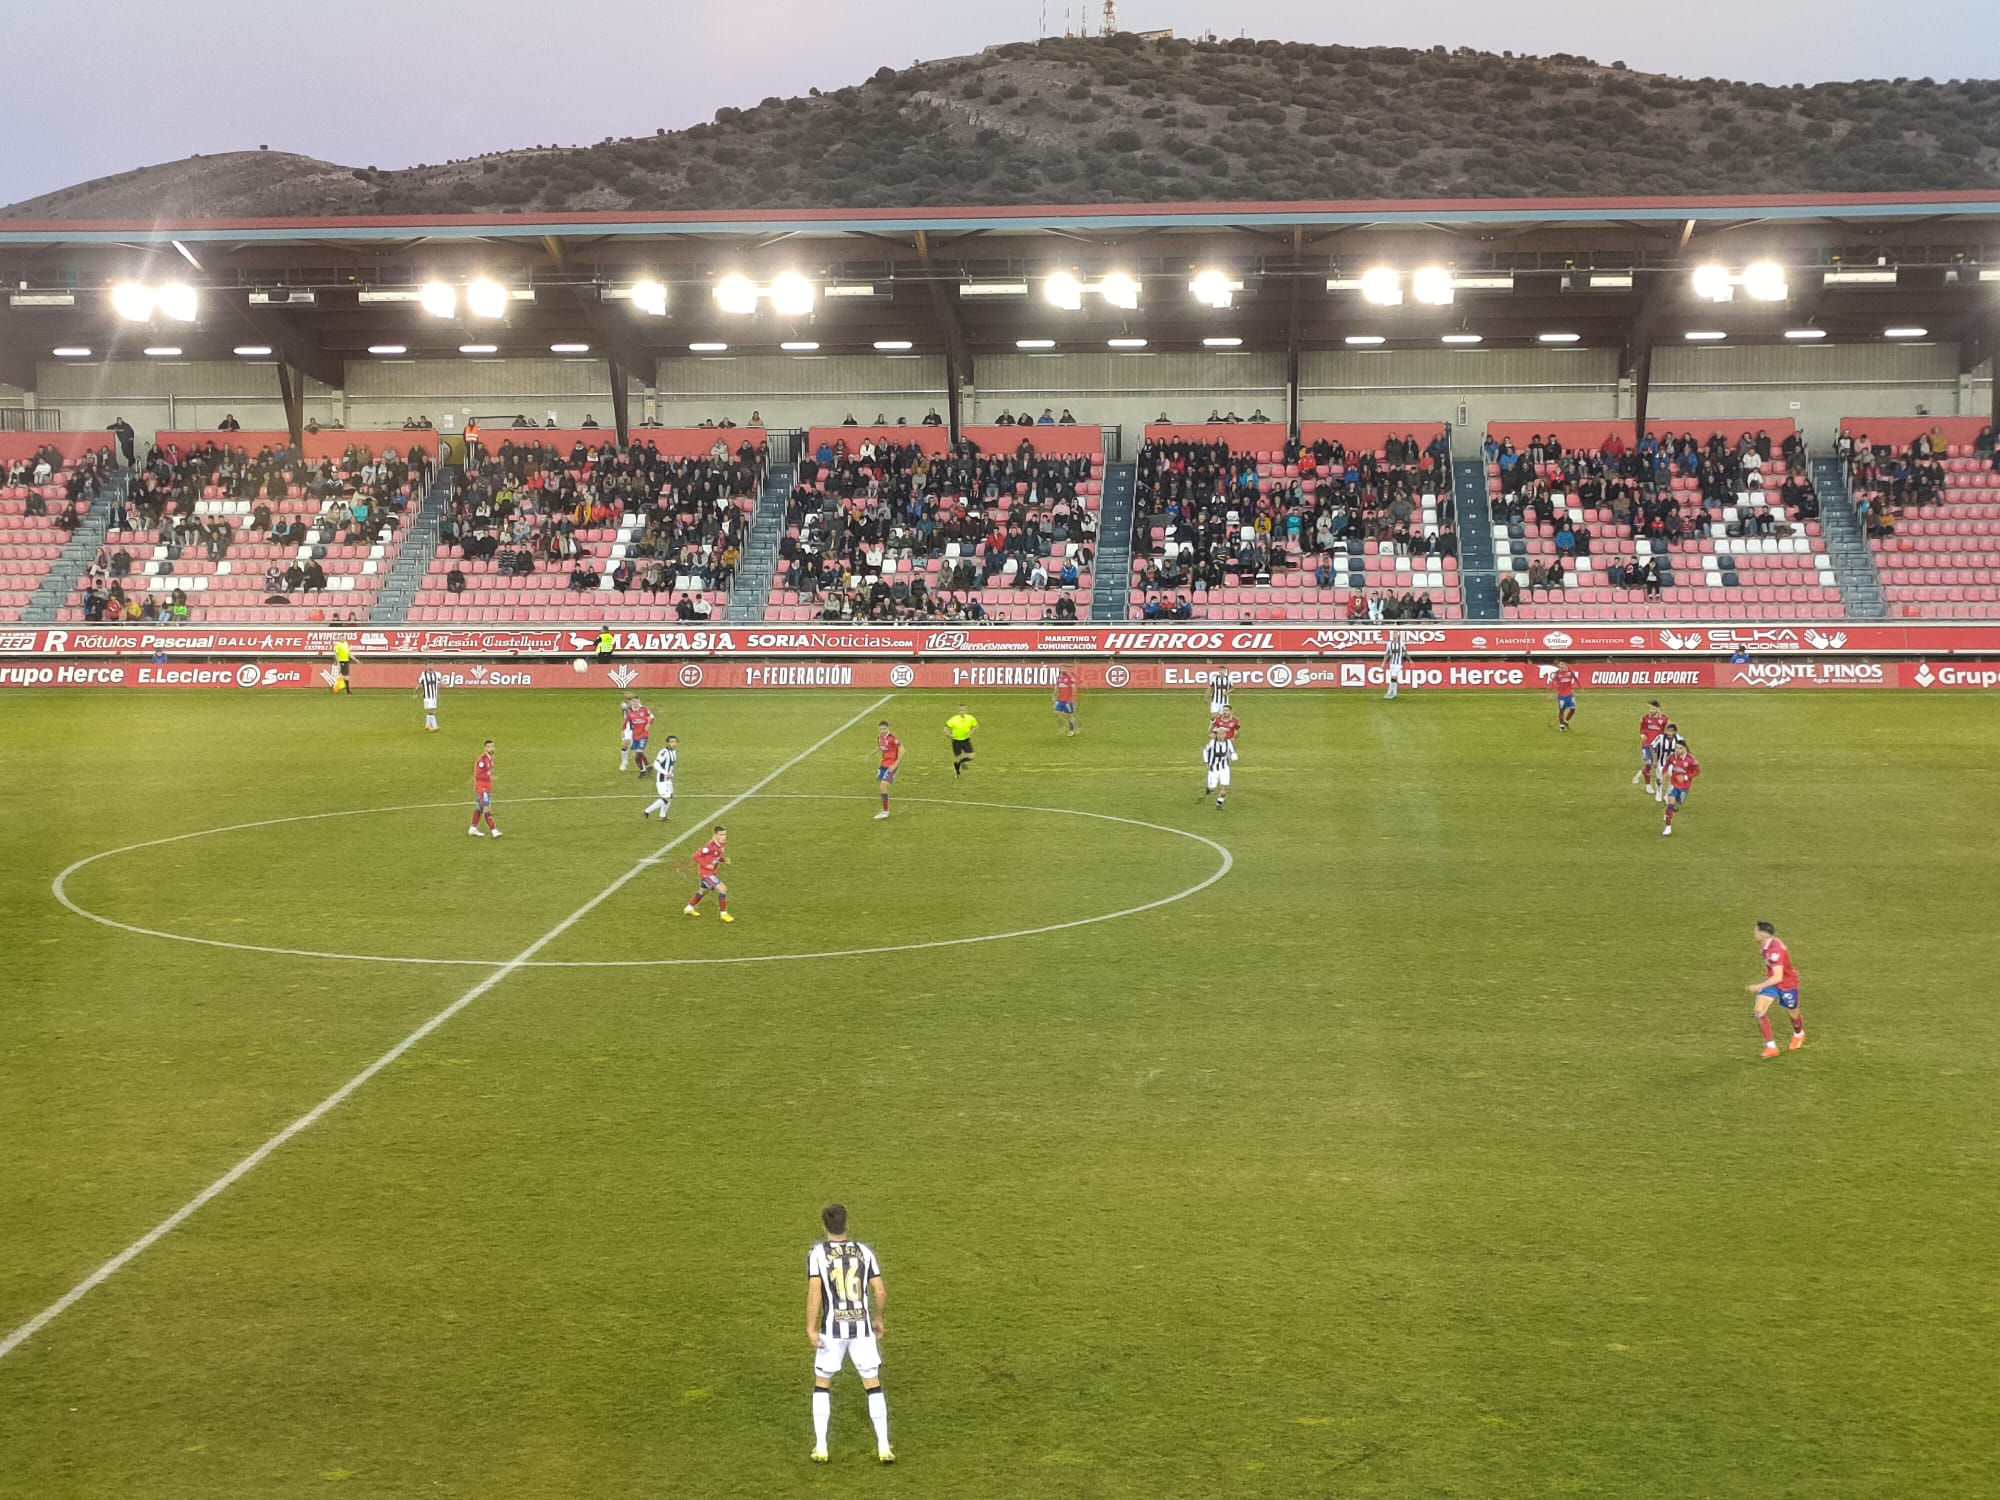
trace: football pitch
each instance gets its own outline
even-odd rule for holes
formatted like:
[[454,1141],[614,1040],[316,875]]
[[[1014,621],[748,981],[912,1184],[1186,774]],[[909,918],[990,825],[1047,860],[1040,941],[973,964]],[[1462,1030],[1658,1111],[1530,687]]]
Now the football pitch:
[[[1071,740],[1038,692],[975,693],[977,763],[953,779],[940,693],[671,693],[652,703],[683,751],[670,823],[642,820],[651,783],[617,771],[615,693],[447,693],[436,735],[406,695],[9,693],[0,721],[0,1340],[24,1326],[299,1119],[313,1119],[0,1359],[0,1496],[575,1496],[1967,1496],[2000,1494],[2000,855],[2000,709],[1979,694],[1691,693],[1668,701],[1704,770],[1672,838],[1631,780],[1643,694],[1590,693],[1569,736],[1536,695],[1238,693],[1242,754],[1226,811],[1201,794],[1206,701],[1195,694],[1088,695]],[[879,1254],[889,1294],[882,1368],[898,1464],[880,1469],[854,1374],[835,1381],[831,1465],[811,1466],[804,1258],[832,1199]],[[1802,970],[1808,1045],[1763,1062],[1750,1009],[1757,919],[1773,920]],[[732,924],[684,917],[690,853],[723,820]],[[890,820],[874,820],[875,720],[888,717],[908,747]],[[466,837],[473,757],[494,738],[497,841]]]

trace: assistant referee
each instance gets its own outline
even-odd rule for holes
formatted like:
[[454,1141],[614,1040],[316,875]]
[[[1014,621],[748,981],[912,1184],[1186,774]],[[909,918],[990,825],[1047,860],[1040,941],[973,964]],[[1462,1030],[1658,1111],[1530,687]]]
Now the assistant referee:
[[971,737],[979,723],[964,705],[960,705],[956,713],[947,719],[946,726],[950,737],[955,777],[962,775],[964,768],[972,762],[975,753]]

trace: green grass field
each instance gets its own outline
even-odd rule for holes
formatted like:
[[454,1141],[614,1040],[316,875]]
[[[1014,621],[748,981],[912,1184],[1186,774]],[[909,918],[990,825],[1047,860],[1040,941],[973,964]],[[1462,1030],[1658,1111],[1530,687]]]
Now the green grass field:
[[[0,1362],[0,1495],[12,1497],[565,1496],[1967,1496],[2000,1494],[1999,716],[1977,695],[1698,694],[1671,701],[1707,772],[1672,840],[1632,786],[1639,696],[1592,694],[1568,738],[1531,695],[1241,695],[1243,761],[1225,814],[1198,798],[1204,705],[1193,696],[1097,694],[1068,742],[1038,693],[977,696],[979,764],[955,784],[940,729],[954,699],[904,692],[883,706],[911,746],[894,819],[872,821],[874,694],[673,693],[655,703],[684,750],[673,824],[643,823],[641,783],[615,773],[613,697],[586,693],[448,696],[437,736],[403,696],[10,694],[0,704],[0,1336],[21,1325],[446,1006],[500,976],[460,1012]],[[822,1202],[839,1197],[881,1256],[891,1297],[883,1368],[900,1464],[879,1470],[853,1374],[836,1382],[832,1465],[811,1466],[803,1260]],[[1759,917],[1776,921],[1804,972],[1808,1047],[1761,1063],[1748,999]],[[733,927],[683,918],[685,845],[637,864],[851,720],[730,815]],[[499,843],[464,836],[472,756],[497,739]],[[76,905],[128,925],[279,952],[194,944],[96,924],[57,903],[57,873],[101,851],[250,823],[91,861],[65,884]],[[514,969],[504,966],[637,866],[639,872]],[[302,951],[456,963],[356,962]]]

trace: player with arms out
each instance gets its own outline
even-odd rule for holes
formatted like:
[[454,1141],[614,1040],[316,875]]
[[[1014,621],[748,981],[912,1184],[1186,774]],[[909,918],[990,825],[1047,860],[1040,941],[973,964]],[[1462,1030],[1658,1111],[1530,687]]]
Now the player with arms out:
[[1222,728],[1212,727],[1210,740],[1205,744],[1202,756],[1206,771],[1206,788],[1203,795],[1215,794],[1215,804],[1218,810],[1223,810],[1231,781],[1231,766],[1238,758],[1233,741],[1225,736]]
[[1400,631],[1390,631],[1383,661],[1387,689],[1384,696],[1386,701],[1394,701],[1397,697],[1404,673],[1404,661],[1406,649],[1406,639]]
[[1077,704],[1078,681],[1074,672],[1066,665],[1059,669],[1054,687],[1053,710],[1065,727],[1066,734],[1073,737],[1078,731]]
[[653,765],[656,787],[656,798],[642,811],[642,816],[650,819],[656,808],[661,821],[667,820],[674,793],[674,780],[678,758],[677,736],[671,734],[665,737],[662,753],[654,759]]
[[876,820],[887,820],[890,815],[890,789],[894,781],[902,753],[902,743],[891,731],[888,721],[878,721],[878,766],[877,777],[881,809],[874,815]]
[[978,721],[962,703],[954,714],[946,720],[946,725],[951,744],[955,777],[962,775],[964,769],[973,762],[974,750],[971,736],[978,726]]
[[847,1237],[848,1214],[844,1205],[834,1203],[822,1210],[821,1220],[826,1236],[808,1251],[807,1335],[815,1351],[812,1408],[815,1442],[811,1457],[816,1463],[828,1462],[827,1442],[831,1408],[830,1383],[845,1361],[851,1359],[864,1387],[870,1419],[876,1435],[879,1461],[885,1465],[896,1461],[890,1445],[886,1401],[879,1378],[885,1290],[878,1260],[869,1245]]
[[684,914],[691,917],[698,916],[700,903],[707,892],[712,889],[716,892],[718,909],[722,921],[729,924],[735,920],[728,910],[727,886],[719,876],[719,867],[726,862],[726,830],[722,825],[715,825],[711,839],[697,850],[693,857],[698,877],[697,890],[684,909]]
[[[489,832],[495,839],[502,835],[495,825],[491,809],[491,800],[495,745],[492,739],[484,741],[483,752],[477,759],[474,766],[475,808],[468,833],[473,836],[484,836]],[[480,826],[482,818],[486,826],[484,831]]]
[[1665,771],[1669,786],[1665,796],[1665,810],[1662,836],[1671,836],[1675,815],[1681,808],[1694,779],[1700,774],[1700,767],[1691,751],[1684,745],[1668,760]]
[[1774,1001],[1788,1014],[1791,1026],[1790,1049],[1797,1050],[1805,1044],[1805,1031],[1799,996],[1800,980],[1785,943],[1777,937],[1774,925],[1766,920],[1756,923],[1756,934],[1766,971],[1763,979],[1745,988],[1757,998],[1754,1013],[1763,1037],[1762,1057],[1769,1059],[1779,1054],[1767,1012]]
[[1640,725],[1641,741],[1640,767],[1632,776],[1632,784],[1641,784],[1648,793],[1652,791],[1654,776],[1653,746],[1668,727],[1669,721],[1657,700],[1650,700]]
[[426,666],[419,675],[416,690],[423,706],[426,732],[438,731],[437,714],[442,682],[441,673],[433,666]]
[[1560,732],[1567,732],[1576,711],[1576,690],[1580,679],[1578,673],[1566,663],[1558,662],[1551,678],[1551,688],[1557,698],[1557,726]]

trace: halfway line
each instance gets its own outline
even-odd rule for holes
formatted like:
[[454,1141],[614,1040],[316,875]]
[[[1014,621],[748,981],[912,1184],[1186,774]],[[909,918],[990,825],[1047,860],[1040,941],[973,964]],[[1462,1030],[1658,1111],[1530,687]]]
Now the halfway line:
[[[420,1026],[315,1106],[257,1147],[170,1216],[106,1262],[43,1310],[0,1340],[1,1360],[247,1175],[283,1145],[318,1122],[381,1071],[513,973],[699,829],[691,826],[639,861],[600,892]],[[894,694],[886,694],[718,809],[715,819],[747,800],[886,704]]]

